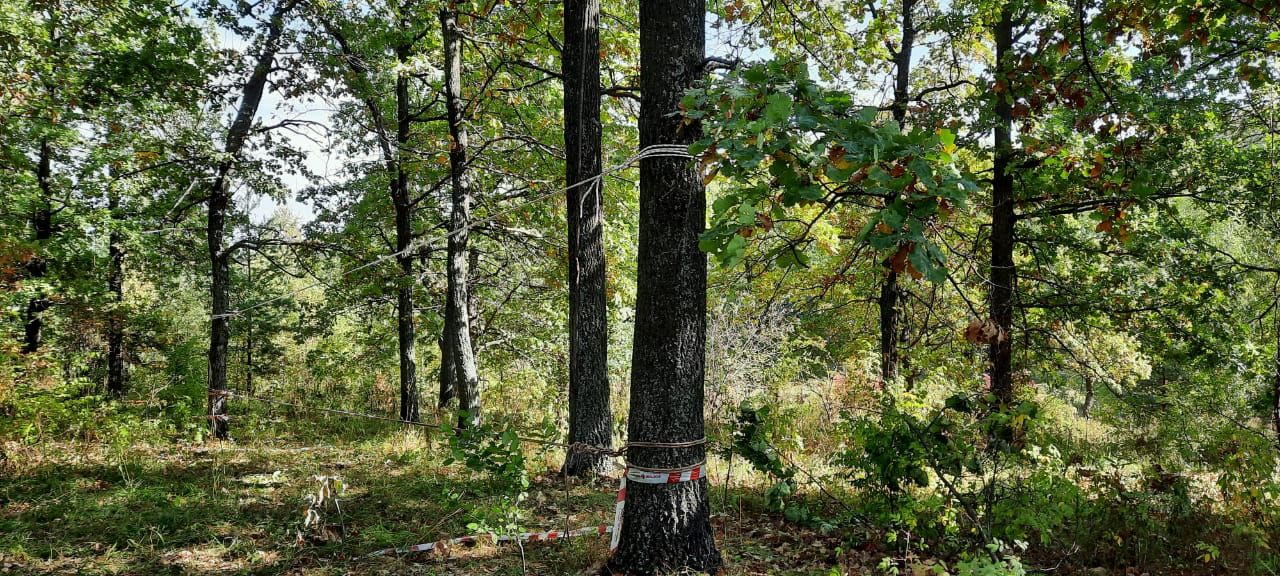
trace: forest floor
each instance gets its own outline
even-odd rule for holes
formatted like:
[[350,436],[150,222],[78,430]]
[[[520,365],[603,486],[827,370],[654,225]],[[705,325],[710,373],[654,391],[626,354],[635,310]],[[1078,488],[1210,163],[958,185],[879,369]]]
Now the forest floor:
[[[27,574],[511,574],[597,574],[607,555],[608,537],[594,535],[546,543],[455,546],[444,552],[429,552],[397,557],[367,557],[373,551],[471,534],[468,524],[497,502],[486,480],[458,465],[443,466],[444,450],[418,434],[390,430],[366,440],[292,438],[258,442],[111,446],[93,443],[5,444],[6,461],[0,481],[0,573]],[[758,494],[749,487],[726,488],[713,476],[714,528],[726,562],[726,574],[828,574],[834,566],[850,574],[867,572],[880,560],[869,553],[838,553],[839,539],[793,525],[760,510]],[[520,528],[532,531],[612,524],[617,482],[607,479],[567,485],[560,475],[546,473],[532,478]],[[317,476],[342,477],[341,516],[331,507],[325,511],[326,532],[302,529],[307,496],[320,488]]]
[[[488,481],[459,465],[443,465],[445,449],[436,441],[389,427],[377,432],[342,433],[340,439],[309,432],[293,437],[268,429],[244,430],[243,435],[273,440],[197,444],[5,443],[0,480],[0,574],[410,574],[441,575],[596,574],[607,556],[608,537],[595,535],[547,543],[455,546],[448,550],[395,557],[367,557],[373,551],[474,533],[467,525],[495,508],[497,500]],[[872,549],[842,550],[839,538],[788,522],[765,509],[760,489],[748,481],[728,486],[723,462],[711,465],[713,524],[726,564],[724,575],[771,574],[873,574],[885,552]],[[617,481],[605,479],[568,485],[556,474],[533,475],[520,526],[529,531],[584,527],[612,523]],[[341,516],[328,507],[321,522],[335,526],[326,535],[302,527],[308,496],[320,488],[317,476],[342,477]],[[533,468],[552,469],[560,454],[548,452],[532,456]],[[1109,572],[1080,570],[1089,575]]]

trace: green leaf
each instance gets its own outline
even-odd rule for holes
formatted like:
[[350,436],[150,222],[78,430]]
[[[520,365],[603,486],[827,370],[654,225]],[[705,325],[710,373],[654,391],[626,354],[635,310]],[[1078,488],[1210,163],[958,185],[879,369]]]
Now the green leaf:
[[880,219],[891,228],[895,230],[901,230],[906,217],[907,206],[900,200],[896,200],[884,209],[880,214]]
[[955,146],[955,134],[948,129],[941,129],[938,134],[939,142],[946,148],[951,148]]
[[792,101],[789,95],[782,93],[776,93],[769,96],[765,110],[765,118],[768,123],[775,125],[780,125],[786,123],[791,114],[792,108]]
[[745,80],[750,83],[757,84],[761,84],[767,81],[768,77],[768,73],[764,67],[760,65],[754,65],[743,70],[742,77]]

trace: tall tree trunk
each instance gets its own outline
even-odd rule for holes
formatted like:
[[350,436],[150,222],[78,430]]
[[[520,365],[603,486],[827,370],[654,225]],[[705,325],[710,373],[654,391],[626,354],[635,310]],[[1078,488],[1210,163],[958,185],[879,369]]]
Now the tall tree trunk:
[[[887,383],[898,379],[900,358],[899,342],[904,322],[900,309],[903,290],[899,283],[899,275],[886,263],[887,269],[878,301],[880,316],[881,379]],[[901,37],[900,46],[894,57],[896,71],[892,112],[893,117],[899,125],[905,127],[906,108],[909,104],[911,58],[916,33],[913,17],[913,12],[916,0],[901,0]]]
[[108,290],[112,299],[108,320],[108,349],[107,360],[108,366],[107,389],[110,394],[117,397],[123,396],[126,385],[126,373],[124,353],[123,314],[123,269],[124,251],[119,227],[122,223],[119,212],[119,195],[114,186],[109,186],[108,195],[108,210],[110,214],[109,255]]
[[230,337],[229,256],[224,250],[224,228],[230,201],[229,179],[221,178],[208,203],[207,241],[208,251],[211,264],[211,320],[210,343],[208,352],[209,388],[209,414],[212,435],[218,439],[228,439],[229,429],[226,417],[227,355]]
[[1280,308],[1277,308],[1274,319],[1276,334],[1276,342],[1275,361],[1273,377],[1273,402],[1274,402],[1272,415],[1276,436],[1277,448],[1280,449]]
[[[389,192],[395,213],[396,243],[396,258],[401,274],[397,284],[397,330],[400,396],[399,419],[414,422],[419,421],[420,413],[416,368],[416,333],[413,294],[415,279],[413,260],[416,256],[410,249],[413,241],[413,205],[407,172],[403,168],[402,152],[409,138],[413,120],[410,108],[409,78],[398,74],[395,85],[396,121],[394,138],[389,132],[388,123],[363,60],[355,53],[342,30],[327,19],[321,18],[320,23],[337,44],[351,73],[350,87],[367,109],[376,134],[389,184]],[[396,60],[403,66],[411,58],[412,44],[395,45]]]
[[[629,442],[673,443],[703,439],[707,272],[705,254],[698,249],[698,237],[705,227],[706,198],[695,164],[685,159],[651,158],[640,161],[640,212],[636,306],[628,431]],[[686,571],[714,573],[723,564],[713,538],[709,514],[708,481],[704,478],[671,484],[636,484],[628,486],[619,546],[605,568],[612,573],[639,575]],[[675,116],[682,94],[699,79],[703,69],[705,1],[701,0],[648,0],[640,4],[641,88],[643,96],[639,120],[640,148],[661,144],[689,144],[699,136],[700,126]],[[686,448],[632,448],[628,452],[628,465],[649,468],[686,468],[705,460],[705,444]]]
[[[52,237],[53,229],[51,202],[52,202],[52,150],[48,139],[41,139],[37,169],[37,180],[41,196],[39,205],[31,216],[31,221],[37,246],[37,254],[27,265],[27,275],[28,279],[38,282],[45,277],[47,270],[47,262],[44,256],[46,242]],[[23,353],[36,353],[42,344],[44,323],[43,313],[49,308],[51,304],[42,287],[37,287],[37,294],[29,300],[26,308]]]
[[994,153],[992,207],[990,307],[992,318],[1000,331],[990,344],[991,390],[1000,403],[1008,405],[1013,401],[1012,353],[1013,289],[1016,273],[1013,259],[1016,218],[1014,208],[1013,174],[1010,170],[1012,117],[1008,78],[1013,40],[1012,8],[1007,5],[1001,9],[1000,19],[995,28],[996,58],[996,86],[1004,88],[994,91],[996,124],[994,132]]
[[[397,331],[399,348],[400,384],[400,419],[417,423],[419,419],[419,399],[416,376],[416,336],[413,297],[415,280],[413,263],[415,255],[408,252],[413,241],[412,218],[412,206],[407,173],[404,169],[401,156],[403,147],[409,138],[411,126],[408,76],[399,74],[396,81],[396,144],[392,191],[395,216],[397,260],[401,271],[397,292]],[[402,65],[408,62],[411,46],[401,45],[396,48],[397,59]]]
[[882,380],[887,384],[897,380],[899,369],[899,350],[898,341],[900,316],[899,305],[901,287],[898,283],[898,274],[891,269],[887,272],[882,284],[878,301],[880,316],[880,338],[881,370]]
[[469,416],[460,419],[459,424],[478,423],[480,418],[480,394],[477,369],[471,340],[468,286],[468,249],[471,195],[467,170],[467,156],[468,136],[464,122],[461,92],[462,36],[458,28],[455,7],[451,4],[439,12],[444,42],[444,89],[449,129],[452,141],[450,150],[451,190],[452,205],[447,255],[447,283],[449,293],[446,304],[446,314],[452,316],[451,334],[447,340],[452,346],[452,359],[455,369],[459,408]]
[[[562,52],[562,72],[564,80],[564,124],[566,163],[566,183],[570,186],[591,178],[597,179],[569,190],[567,194],[569,318],[569,442],[612,448],[612,418],[607,358],[608,339],[603,238],[603,183],[598,177],[601,173],[600,73],[599,56],[599,0],[566,0],[564,8],[564,46]],[[611,459],[599,454],[570,451],[566,456],[564,473],[574,476],[598,475],[611,469]]]
[[[40,283],[47,273],[46,245],[53,233],[53,217],[52,148],[47,136],[40,139],[36,170],[37,182],[40,193],[39,203],[31,217],[31,222],[36,242],[36,252],[27,266],[27,277],[36,284],[36,294],[28,301],[24,316],[24,335],[22,353],[29,354],[37,352],[43,342],[44,312],[52,305]],[[60,12],[55,5],[47,9],[47,32],[56,54],[60,50],[63,38],[60,28]],[[58,102],[57,85],[46,81],[45,88],[50,102]]]
[[[254,339],[253,326],[252,322],[248,322],[245,327],[246,331],[245,340],[245,362],[246,366],[245,373],[246,377],[245,384],[245,389],[248,394],[254,394]],[[253,287],[252,255],[246,261],[246,284]]]
[[208,357],[209,418],[213,437],[224,440],[230,436],[226,417],[227,357],[230,334],[230,277],[229,266],[231,255],[225,248],[225,225],[230,209],[232,195],[230,173],[242,153],[263,95],[284,30],[284,17],[296,4],[296,0],[286,0],[277,6],[271,18],[266,36],[252,72],[244,86],[241,100],[234,119],[227,133],[224,149],[225,159],[218,164],[208,203],[207,244],[211,267],[211,321]]

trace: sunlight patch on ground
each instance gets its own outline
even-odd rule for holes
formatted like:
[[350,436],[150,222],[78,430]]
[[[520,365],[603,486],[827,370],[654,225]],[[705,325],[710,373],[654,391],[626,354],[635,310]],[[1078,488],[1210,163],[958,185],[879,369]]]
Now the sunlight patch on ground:
[[163,556],[164,564],[177,567],[188,573],[195,572],[208,573],[233,572],[245,569],[247,564],[242,560],[234,560],[226,558],[227,548],[220,544],[206,545],[208,544],[189,547],[165,553]]

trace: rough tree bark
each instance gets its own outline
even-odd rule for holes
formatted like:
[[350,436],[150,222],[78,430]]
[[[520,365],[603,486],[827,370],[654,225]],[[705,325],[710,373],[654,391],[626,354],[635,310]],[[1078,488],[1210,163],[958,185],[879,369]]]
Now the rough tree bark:
[[450,307],[451,298],[446,294],[445,308],[446,312],[443,316],[443,323],[442,332],[438,340],[438,345],[441,357],[439,372],[439,390],[437,407],[441,409],[446,408],[455,397],[457,388],[456,384],[457,370],[452,357],[453,345],[450,340],[450,336],[455,330],[452,324],[451,317],[447,312]]
[[[51,208],[52,190],[52,150],[48,139],[42,139],[40,143],[37,171],[37,181],[41,195],[39,206],[32,214],[31,221],[38,252],[26,266],[28,279],[39,282],[47,273],[47,262],[43,255],[46,243],[53,235],[53,212]],[[42,344],[44,323],[43,313],[50,307],[51,303],[41,287],[37,294],[28,301],[25,313],[24,339],[22,353],[36,353]]]
[[[567,191],[569,318],[569,442],[612,448],[612,417],[607,362],[608,339],[603,238],[603,183],[598,179]],[[562,52],[562,73],[564,80],[564,122],[567,186],[601,175],[600,73],[599,52],[599,0],[566,0],[564,8],[564,44]],[[564,467],[565,474],[573,476],[599,475],[611,469],[611,459],[600,454],[568,451]]]
[[[638,270],[628,437],[631,442],[673,443],[703,439],[707,270],[705,254],[698,249],[698,238],[705,226],[706,198],[695,164],[682,158],[650,158],[641,161]],[[619,546],[606,565],[606,573],[643,575],[686,571],[715,573],[722,563],[710,525],[707,479],[669,484],[636,484],[628,486]],[[696,139],[701,129],[697,123],[685,125],[675,113],[684,91],[694,84],[703,70],[705,0],[648,0],[640,5],[641,87],[643,96],[639,121],[641,149],[658,144],[687,144]],[[705,444],[687,448],[630,448],[627,464],[649,468],[684,468],[705,460]]]
[[[900,353],[899,346],[902,328],[902,315],[899,309],[903,291],[897,273],[886,263],[887,270],[878,301],[880,314],[880,342],[882,379],[887,383],[897,379],[899,373]],[[901,0],[901,36],[899,50],[893,55],[896,70],[892,114],[899,126],[905,126],[906,111],[909,101],[911,58],[916,32],[913,17],[913,12],[916,0]]]
[[450,346],[460,410],[465,411],[470,417],[460,418],[459,425],[479,423],[480,415],[480,395],[477,369],[471,340],[468,287],[468,249],[471,195],[467,170],[467,156],[468,136],[464,122],[461,89],[462,35],[457,24],[456,8],[451,4],[439,12],[443,36],[444,52],[444,88],[449,130],[452,142],[450,150],[451,204],[450,233],[447,250],[447,283],[446,314],[452,318],[451,331],[446,341]]
[[1010,170],[1012,114],[1007,77],[1013,44],[1012,8],[1006,5],[1002,9],[995,30],[997,88],[993,94],[996,123],[994,134],[994,155],[992,200],[991,264],[990,311],[999,332],[989,345],[991,368],[991,390],[1001,404],[1010,404],[1013,400],[1012,361],[1013,286],[1015,281],[1014,253],[1014,230],[1016,223],[1013,186],[1013,175]]
[[225,248],[225,224],[229,213],[232,194],[230,173],[242,153],[263,95],[284,30],[284,18],[296,4],[296,0],[288,0],[279,4],[272,15],[262,47],[251,73],[243,88],[242,97],[234,119],[227,133],[224,148],[224,158],[217,166],[208,201],[207,245],[211,266],[211,323],[208,356],[209,375],[208,386],[209,390],[208,413],[213,437],[224,440],[230,436],[226,416],[227,359],[230,336],[230,276],[229,267],[231,255]]

